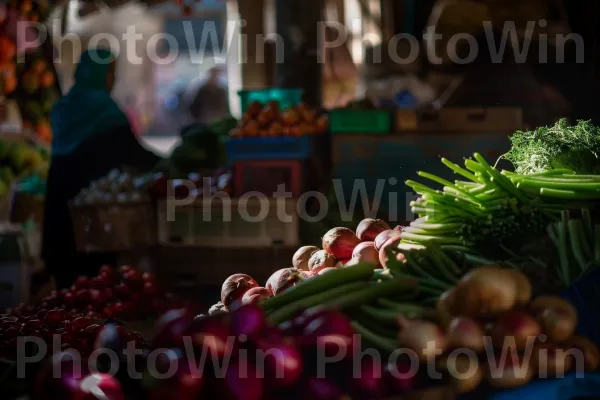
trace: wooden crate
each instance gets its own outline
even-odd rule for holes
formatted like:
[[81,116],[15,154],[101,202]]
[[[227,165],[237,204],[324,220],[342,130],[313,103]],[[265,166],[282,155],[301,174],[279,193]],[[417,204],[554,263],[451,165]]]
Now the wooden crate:
[[109,252],[129,250],[135,248],[153,246],[156,242],[156,213],[152,202],[148,201],[132,202],[82,205],[71,205],[71,213],[77,249],[81,252]]
[[521,108],[496,107],[498,108],[444,108],[436,110],[396,110],[396,130],[400,132],[429,131],[468,132],[507,132],[511,133],[524,127],[523,114]]

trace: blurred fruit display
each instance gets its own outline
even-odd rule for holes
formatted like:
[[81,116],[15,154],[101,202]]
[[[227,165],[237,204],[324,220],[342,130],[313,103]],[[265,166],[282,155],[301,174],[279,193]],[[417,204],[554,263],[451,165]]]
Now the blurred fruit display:
[[45,1],[23,0],[17,1],[13,0],[6,4],[0,5],[0,86],[3,95],[10,99],[14,99],[19,107],[23,121],[24,128],[35,132],[42,142],[50,143],[52,136],[49,120],[49,113],[54,103],[60,95],[55,72],[49,55],[45,52],[43,43],[37,43],[28,35],[37,33],[29,31],[36,29],[32,26],[30,30],[26,31],[25,39],[18,43],[17,31],[17,25],[22,22],[37,23],[47,19],[51,9],[49,3]]

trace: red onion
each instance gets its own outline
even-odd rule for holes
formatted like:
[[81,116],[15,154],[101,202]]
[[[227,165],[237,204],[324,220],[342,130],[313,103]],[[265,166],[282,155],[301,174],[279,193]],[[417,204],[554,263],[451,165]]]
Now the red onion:
[[230,322],[231,331],[235,336],[244,335],[251,339],[255,339],[259,337],[264,333],[267,323],[265,316],[261,308],[256,305],[251,304],[249,305],[245,305],[231,313]]
[[281,341],[274,342],[264,339],[260,339],[257,343],[257,348],[262,351],[263,360],[257,355],[259,363],[264,360],[264,367],[269,384],[276,388],[289,388],[299,381],[303,372],[303,359],[301,353],[294,346]]
[[[401,236],[392,236],[389,240],[382,245],[379,251],[379,261],[380,265],[386,268],[388,259],[387,249],[391,246],[397,246],[401,240]],[[395,258],[399,261],[404,261],[404,254],[398,253]]]
[[[391,363],[386,366],[384,373],[385,378],[393,392],[394,393],[401,394],[413,390],[417,384],[417,379],[416,377],[419,365],[417,360],[405,361],[407,362],[399,361],[395,363]],[[410,364],[414,362],[414,366]]]
[[356,232],[356,236],[363,242],[368,241],[374,241],[377,236],[382,232],[391,229],[389,225],[385,222],[383,220],[377,219],[366,218],[360,222],[357,228]]
[[178,347],[183,344],[183,334],[190,326],[195,315],[184,309],[179,309],[177,310],[170,310],[161,317],[155,327],[155,333],[152,342],[153,349]]
[[343,393],[340,388],[330,381],[325,378],[313,377],[308,378],[302,385],[304,394],[302,397],[303,399],[320,400],[342,400]]
[[354,390],[360,398],[367,398],[371,399],[384,397],[385,391],[385,382],[382,378],[383,376],[381,363],[376,361],[371,357],[362,357],[360,365],[360,370],[358,374],[353,374],[352,379],[352,386]]
[[245,293],[242,299],[242,305],[251,304],[258,304],[263,300],[272,297],[272,293],[267,289],[263,287],[257,287],[249,290]]
[[312,255],[308,263],[308,268],[312,271],[319,271],[325,268],[331,268],[336,266],[337,262],[336,258],[332,255],[328,253],[324,250],[319,250]]
[[222,285],[221,294],[221,300],[224,305],[229,308],[235,301],[241,301],[245,293],[250,289],[259,286],[257,282],[251,277],[245,274],[234,274],[226,279]]
[[376,250],[373,242],[363,242],[356,246],[356,247],[353,251],[352,257],[355,259],[379,266],[380,268],[379,252]]
[[378,235],[377,236],[374,241],[375,248],[379,251],[380,251],[382,246],[391,238],[394,237],[401,236],[402,230],[403,229],[399,226],[391,230],[387,230],[382,232]]
[[[49,362],[43,368],[37,376],[35,384],[35,390],[36,399],[42,400],[63,399],[73,399],[80,391],[79,386],[80,382],[89,372],[87,366],[87,362],[81,360],[80,356],[74,352],[67,351],[53,355]],[[54,378],[54,374],[60,374],[58,378]]]
[[330,310],[318,310],[314,316],[308,316],[305,321],[306,325],[303,331],[303,337],[297,339],[302,347],[323,348],[325,356],[332,357],[342,353],[344,358],[349,358],[353,356],[356,344],[354,340],[355,332],[346,316],[338,311]]
[[225,397],[232,400],[262,400],[264,395],[265,389],[264,381],[250,362],[241,359],[229,365],[225,377],[225,383],[224,387]]
[[192,371],[188,362],[184,362],[179,365],[174,376],[165,382],[161,382],[159,387],[157,389],[153,389],[150,395],[150,400],[177,399],[196,399],[201,398],[202,393],[206,383],[204,376],[201,371]]
[[313,253],[320,250],[314,246],[304,246],[297,250],[292,259],[292,266],[300,270],[309,271],[308,262]]
[[271,291],[273,295],[277,295],[281,293],[287,289],[294,286],[302,280],[303,276],[300,271],[294,268],[287,268],[276,271],[267,281],[266,288]]
[[81,393],[77,396],[77,400],[126,400],[122,389],[118,380],[112,376],[106,374],[94,373],[81,380],[79,388]]
[[352,257],[352,252],[356,246],[360,243],[360,241],[353,231],[347,228],[341,227],[337,227],[328,231],[323,238],[323,249],[334,256],[338,259],[344,259]]
[[222,318],[218,316],[208,316],[194,319],[186,334],[190,336],[195,347],[219,359],[223,359],[227,355],[234,351],[234,338],[225,324]]

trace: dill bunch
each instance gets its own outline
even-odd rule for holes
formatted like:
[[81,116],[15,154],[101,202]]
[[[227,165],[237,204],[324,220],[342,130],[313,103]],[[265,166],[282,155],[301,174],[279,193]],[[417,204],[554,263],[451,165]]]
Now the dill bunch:
[[578,121],[576,125],[570,125],[566,119],[562,119],[552,126],[538,128],[532,131],[518,131],[511,136],[512,148],[505,156],[515,167],[517,173],[524,174],[538,173],[554,169],[564,168],[569,169],[578,174],[600,174],[600,128],[587,121]]

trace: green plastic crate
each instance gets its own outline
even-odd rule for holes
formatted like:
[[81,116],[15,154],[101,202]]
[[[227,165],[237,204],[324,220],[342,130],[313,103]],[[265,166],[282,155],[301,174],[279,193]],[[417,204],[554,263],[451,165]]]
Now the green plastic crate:
[[244,113],[246,112],[250,104],[256,101],[262,104],[265,104],[271,101],[275,101],[279,103],[280,109],[287,109],[300,104],[302,101],[303,89],[297,89],[269,88],[271,89],[251,90],[244,90],[237,92],[240,98],[242,111]]
[[334,134],[386,134],[391,132],[392,124],[392,113],[386,110],[365,110],[341,109],[339,110],[333,110],[330,114],[329,120],[330,124],[330,131]]

